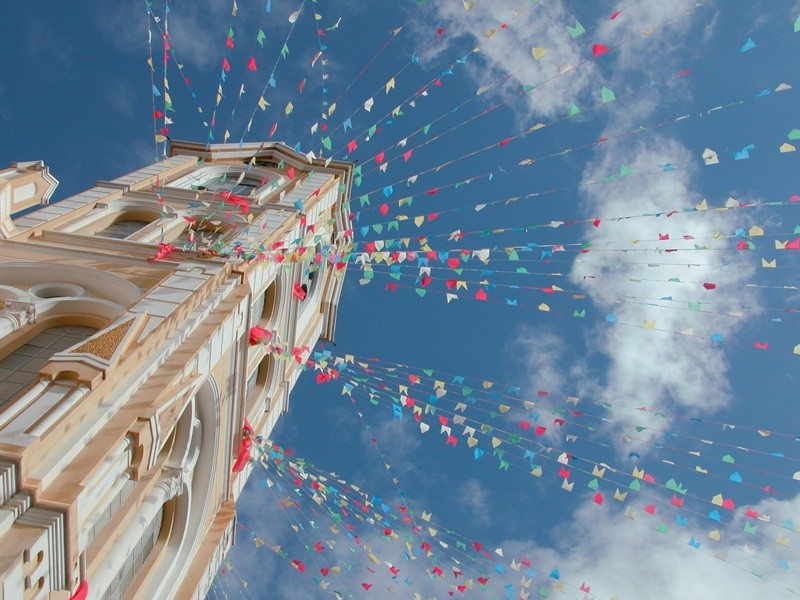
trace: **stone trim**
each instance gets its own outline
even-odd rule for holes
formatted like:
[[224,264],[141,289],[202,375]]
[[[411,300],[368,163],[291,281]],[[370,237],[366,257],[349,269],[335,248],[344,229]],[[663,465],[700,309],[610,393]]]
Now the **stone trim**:
[[[25,525],[40,528],[46,530],[46,539],[45,558],[25,579],[26,588],[33,588],[39,579],[43,576],[47,591],[71,588],[67,575],[68,571],[66,559],[66,553],[65,516],[62,512],[40,507],[33,506],[27,510],[16,522],[21,525]],[[27,550],[24,557],[25,563],[36,562],[36,556],[30,556]]]
[[18,491],[17,471],[17,467],[16,463],[0,457],[0,507],[12,496]]

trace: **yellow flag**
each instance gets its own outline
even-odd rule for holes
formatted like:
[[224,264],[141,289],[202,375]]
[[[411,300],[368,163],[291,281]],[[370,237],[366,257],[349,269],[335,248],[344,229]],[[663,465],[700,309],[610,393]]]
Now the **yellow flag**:
[[533,56],[536,60],[539,60],[545,56],[549,53],[547,49],[539,47],[532,47],[531,51]]

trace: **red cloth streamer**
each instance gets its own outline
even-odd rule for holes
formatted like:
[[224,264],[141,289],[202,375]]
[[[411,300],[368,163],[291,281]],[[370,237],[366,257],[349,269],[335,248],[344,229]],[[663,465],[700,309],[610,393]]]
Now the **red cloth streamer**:
[[74,594],[70,598],[70,600],[85,600],[88,596],[88,581],[83,580]]
[[271,332],[257,325],[252,327],[251,328],[249,334],[249,342],[251,346],[256,345],[261,341],[264,340],[268,342],[271,340],[272,334]]
[[596,56],[600,56],[608,52],[609,48],[605,45],[601,44],[595,44],[592,48],[592,53]]
[[233,467],[233,472],[236,473],[243,471],[251,456],[252,440],[247,434],[242,439],[239,453]]
[[251,71],[256,71],[257,69],[256,61],[254,57],[250,57],[248,64],[248,69]]
[[300,283],[296,282],[293,285],[293,296],[299,300],[299,301],[303,301],[306,297],[307,293]]
[[242,213],[247,215],[249,212],[249,205],[247,200],[245,197],[234,194],[230,192],[221,192],[220,196],[222,196],[224,200],[237,206],[240,208]]
[[155,257],[149,258],[150,261],[161,260],[165,258],[169,255],[176,250],[176,246],[169,244],[165,243],[161,243]]

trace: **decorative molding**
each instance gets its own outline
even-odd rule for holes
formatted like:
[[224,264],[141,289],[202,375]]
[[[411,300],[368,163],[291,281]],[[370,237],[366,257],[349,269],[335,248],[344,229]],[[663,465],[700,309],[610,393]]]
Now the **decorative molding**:
[[157,414],[157,429],[159,432],[159,438],[166,438],[166,435],[171,429],[178,417],[183,411],[185,407],[185,402],[175,401],[166,408]]
[[[50,591],[69,588],[66,548],[65,521],[65,513],[56,510],[35,506],[28,508],[17,520],[18,524],[45,529],[46,537],[38,541],[33,548],[26,552],[25,563],[32,563],[30,573],[26,578],[26,587],[34,587],[39,579],[43,579],[45,583],[45,590]],[[43,549],[46,559],[37,564],[36,554]]]
[[61,372],[74,372],[77,376],[76,382],[86,385],[91,389],[95,389],[108,375],[118,361],[122,353],[130,347],[143,327],[146,315],[124,315],[121,319],[70,349],[55,354],[50,358],[50,362],[42,368],[40,374],[54,380]]
[[12,300],[5,300],[2,312],[3,316],[13,319],[16,323],[16,328],[18,329],[28,324],[35,323],[36,319],[36,307],[34,303]]
[[6,459],[0,458],[0,507],[12,496],[18,491],[17,471],[16,463]]
[[183,494],[185,483],[184,471],[176,467],[165,466],[162,470],[161,475],[156,485],[164,489],[167,495],[167,501]]
[[[193,600],[203,600],[206,598],[219,569],[223,563],[228,552],[235,542],[237,523],[235,512],[226,526],[215,548],[198,583],[193,596]],[[223,508],[218,515],[222,512]]]
[[134,322],[134,318],[129,320],[112,328],[105,330],[98,335],[87,340],[79,346],[73,349],[74,353],[86,353],[91,354],[109,362],[116,351],[121,344],[131,326]]
[[14,520],[16,521],[32,506],[32,496],[27,492],[17,492],[3,503],[0,509],[4,510],[8,510],[12,512],[14,516]]
[[193,371],[189,383],[159,408],[155,416],[150,420],[152,433],[154,441],[152,451],[151,464],[154,464],[156,456],[161,450],[177,420],[208,378]]
[[[100,298],[108,298],[106,302],[122,308],[138,301],[143,295],[142,290],[132,282],[110,271],[85,266],[39,262],[34,260],[20,261],[0,263],[0,280],[4,285],[22,289],[48,282],[62,282],[66,281],[83,288],[93,296]],[[55,299],[42,299],[43,306],[49,305]],[[44,316],[44,311],[39,311],[39,317]],[[123,254],[119,259],[125,259]]]

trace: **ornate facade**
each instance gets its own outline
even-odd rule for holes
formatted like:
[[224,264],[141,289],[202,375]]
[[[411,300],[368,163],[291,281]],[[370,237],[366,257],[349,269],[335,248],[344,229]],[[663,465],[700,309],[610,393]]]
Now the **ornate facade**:
[[55,203],[48,203],[57,183],[42,163],[19,163],[0,173],[0,600],[93,598],[104,599],[203,598],[235,535],[235,503],[249,474],[248,453],[249,435],[268,436],[279,416],[289,408],[289,394],[300,373],[304,353],[320,339],[332,340],[350,236],[348,209],[352,164],[308,158],[280,144],[211,145],[172,142],[168,159]]

